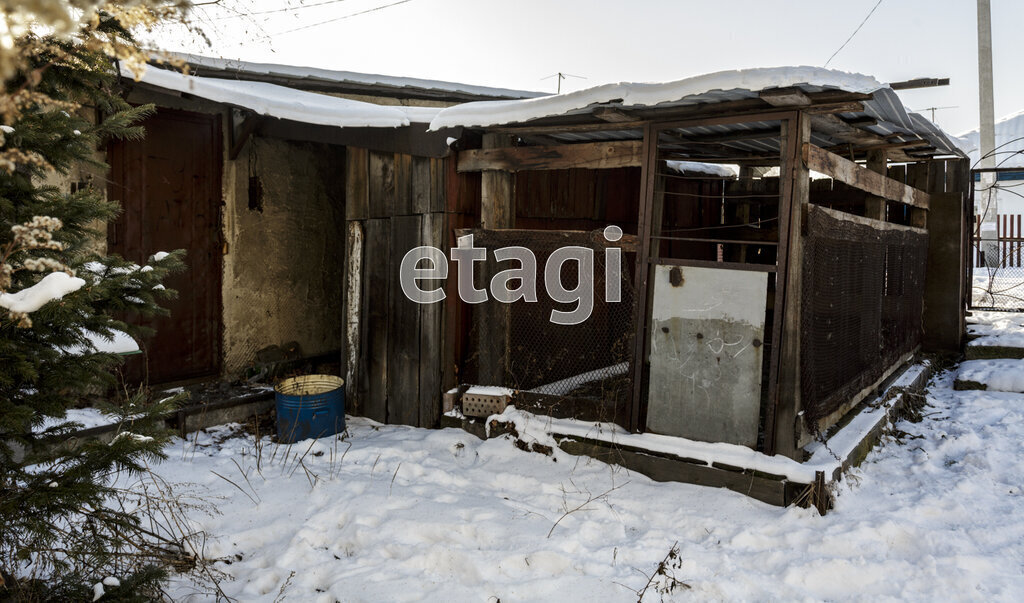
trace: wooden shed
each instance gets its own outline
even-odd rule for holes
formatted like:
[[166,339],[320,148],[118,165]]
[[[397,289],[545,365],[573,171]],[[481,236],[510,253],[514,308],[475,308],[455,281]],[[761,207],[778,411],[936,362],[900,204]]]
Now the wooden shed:
[[[445,200],[435,204],[442,234],[429,236],[455,247],[455,236],[474,235],[474,245],[488,249],[477,283],[510,266],[493,260],[493,250],[511,245],[532,248],[541,265],[557,246],[591,247],[597,274],[591,319],[575,326],[551,325],[549,311],[573,307],[539,296],[537,303],[459,304],[452,277],[447,280],[443,342],[419,341],[420,356],[440,348],[443,389],[464,383],[506,387],[517,391],[517,405],[551,415],[614,422],[633,431],[739,445],[803,461],[808,445],[820,438],[918,353],[959,351],[964,327],[967,219],[970,207],[969,166],[963,153],[931,122],[906,110],[894,91],[870,78],[816,68],[780,68],[718,73],[664,84],[617,84],[546,98],[461,104],[440,112],[431,128],[464,128],[445,172]],[[385,356],[371,337],[361,343],[359,361],[378,367]],[[619,248],[625,260],[614,278],[600,262],[609,248]],[[621,301],[607,301],[601,294],[611,278],[620,279]],[[382,236],[366,232],[366,257],[379,256]],[[601,234],[607,225],[617,225],[625,235],[614,242]],[[436,233],[421,222],[399,227]],[[399,322],[404,299],[388,315]],[[401,351],[394,349],[387,359],[402,362]],[[708,166],[734,165],[735,174]],[[383,307],[368,322],[379,326]],[[371,168],[370,212],[375,205]],[[437,309],[424,305],[420,320]]]
[[[453,133],[427,133],[427,124],[442,108],[470,100],[523,98],[536,94],[453,83],[278,65],[238,62],[183,54],[190,75],[155,64],[140,76],[123,70],[123,87],[130,103],[155,103],[157,112],[144,123],[148,135],[143,140],[115,142],[106,150],[112,171],[105,184],[109,197],[120,201],[125,211],[109,231],[107,248],[139,264],[158,251],[186,248],[188,270],[167,283],[180,294],[171,304],[171,315],[150,320],[158,334],[144,342],[145,357],[129,362],[126,376],[156,384],[208,379],[259,379],[268,365],[285,360],[316,359],[337,365],[343,339],[343,288],[347,213],[346,172],[348,149],[354,162],[374,154],[370,165],[380,170],[379,157],[404,157],[395,172],[404,200],[413,182],[405,178],[415,170],[418,201],[431,194],[420,178],[427,163],[440,169],[439,158],[450,152],[445,139]],[[410,205],[374,205],[374,216],[410,211]],[[376,181],[394,193],[390,172],[379,172]],[[86,186],[96,175],[82,173],[70,186]]]
[[[336,121],[353,107],[334,106],[274,115],[233,97],[144,80],[130,98],[180,110],[200,110],[220,116],[226,210],[223,273],[224,345],[243,359],[267,339],[252,335],[265,323],[337,338],[349,412],[384,422],[430,427],[441,424],[445,391],[458,395],[469,385],[497,386],[513,392],[516,408],[692,442],[726,443],[762,455],[804,461],[810,447],[921,352],[957,352],[962,344],[970,189],[968,160],[938,127],[905,109],[893,90],[871,78],[817,68],[779,68],[717,73],[663,84],[615,84],[546,98],[529,93],[486,91],[468,87],[389,84],[393,99],[328,88],[322,73],[303,75],[282,66],[235,67],[206,61],[206,80],[308,87],[316,106],[327,95],[398,110],[399,124],[384,110],[372,122]],[[420,279],[423,288],[443,290],[444,300],[420,304],[402,291],[402,264],[412,249],[430,247],[452,258],[466,244],[484,251],[464,285],[489,295],[487,303],[462,302],[455,263],[446,278]],[[526,267],[494,253],[505,248],[529,249],[539,270],[509,280],[506,270]],[[503,280],[537,291],[536,301],[496,302],[494,283]],[[792,494],[786,485],[765,487],[758,497],[785,505]],[[282,291],[263,284],[297,266],[304,268]],[[587,318],[572,325],[552,320],[585,305]],[[732,478],[704,477],[694,481],[750,489]],[[278,211],[270,221],[260,200],[270,189]],[[285,237],[259,238],[273,224],[292,226]],[[244,265],[231,258],[240,242],[250,257]],[[291,293],[315,281],[298,300]],[[577,296],[551,295],[552,287]]]

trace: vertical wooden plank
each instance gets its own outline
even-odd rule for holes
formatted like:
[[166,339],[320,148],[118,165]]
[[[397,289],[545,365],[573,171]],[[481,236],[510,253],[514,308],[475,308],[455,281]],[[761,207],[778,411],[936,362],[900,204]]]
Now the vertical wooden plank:
[[643,384],[646,361],[646,325],[649,308],[648,286],[650,272],[649,259],[651,244],[651,232],[654,197],[654,186],[657,168],[657,131],[652,124],[648,123],[644,127],[644,149],[641,169],[642,179],[639,193],[638,230],[639,235],[634,295],[636,300],[634,314],[635,330],[634,348],[631,365],[631,375],[633,387],[631,403],[629,427],[631,431],[641,431],[646,420],[646,413]]
[[[457,278],[450,278],[445,283],[446,298],[443,303],[444,313],[443,323],[442,386],[447,389],[458,385],[462,345],[462,308],[457,296]],[[445,211],[443,229],[442,248],[447,254],[454,243],[453,230],[464,216],[453,212],[458,203],[459,187],[459,175],[456,170],[456,161],[454,157],[438,160],[436,176],[440,180],[438,187],[444,193],[443,207]]]
[[[429,159],[429,176],[431,184],[431,188],[429,202],[429,212],[445,212],[447,205],[446,163],[450,162],[454,162],[454,155],[447,158],[433,158]],[[442,243],[441,248],[445,247]]]
[[[907,179],[906,183],[913,188],[930,192],[929,189],[930,172],[929,163],[918,162],[907,166]],[[928,212],[919,208],[911,208],[911,225],[919,227],[926,228]]]
[[785,257],[780,259],[780,265],[785,262],[785,273],[777,278],[784,281],[781,323],[781,340],[776,339],[774,345],[779,347],[778,385],[777,404],[772,427],[773,435],[770,453],[781,454],[793,458],[798,457],[801,401],[801,348],[800,343],[801,329],[802,277],[803,255],[802,217],[809,200],[809,171],[800,157],[800,150],[810,139],[810,121],[802,112],[788,122],[780,176],[788,198],[787,236]]
[[345,264],[343,285],[345,294],[344,309],[345,323],[342,356],[345,377],[346,406],[352,414],[364,414],[363,402],[358,393],[361,332],[363,326],[362,315],[362,279],[363,271],[362,260],[364,235],[361,221],[347,221]]
[[[514,227],[513,189],[514,181],[513,175],[509,172],[494,170],[484,170],[482,174],[481,187],[481,227],[491,229],[505,229]],[[512,146],[511,136],[499,134],[484,134],[483,139],[483,149]]]
[[394,206],[393,215],[408,215],[416,213],[413,208],[414,185],[412,175],[412,156],[407,154],[394,153]]
[[365,416],[380,422],[388,422],[388,360],[389,329],[391,318],[389,311],[389,291],[392,281],[390,271],[390,233],[391,221],[387,219],[372,219],[365,222],[365,256],[361,315],[366,318],[361,328],[364,339],[361,343],[361,353],[359,371],[359,390]]
[[[444,306],[440,303],[420,305],[419,378],[419,414],[418,427],[435,427],[440,421],[442,387],[441,382],[442,334],[442,323],[444,315]],[[445,217],[443,213],[429,213],[423,215],[420,244],[443,248],[443,228]],[[424,283],[436,286],[444,283]]]
[[1001,228],[996,236],[999,238],[999,268],[1005,268],[1006,248],[1007,243],[1005,240],[1007,236],[1007,215],[1003,214],[1002,216],[997,216],[997,218],[1001,218]]
[[[898,215],[900,224],[909,224],[913,217],[913,212],[909,211],[913,209],[901,203],[895,203],[891,201],[887,203],[888,207],[888,214],[891,220]],[[888,174],[890,178],[902,183],[906,183],[906,166],[902,165],[888,167]]]
[[375,218],[385,218],[394,215],[395,203],[395,182],[394,165],[395,155],[391,153],[383,153],[369,150],[368,159],[369,189],[369,216]]
[[[480,379],[487,385],[504,385],[509,337],[508,305],[493,303],[481,305],[473,314],[479,341],[484,342],[478,349]],[[514,175],[508,172],[491,170],[484,170],[481,177],[481,227],[488,229],[512,229],[515,223],[514,192]],[[485,134],[483,138],[483,148],[498,148],[512,145],[512,139],[509,135]],[[483,283],[489,282],[490,275],[485,275],[488,280]]]
[[419,424],[419,407],[420,305],[406,298],[398,284],[401,261],[405,253],[417,245],[420,239],[422,216],[397,216],[391,219],[389,262],[388,272],[391,285],[386,306],[389,317],[388,342],[387,408],[388,422],[414,426]]
[[431,159],[422,157],[411,157],[411,163],[409,171],[410,182],[409,187],[409,193],[410,213],[422,215],[432,212],[431,203],[432,186],[431,173]]
[[[885,199],[877,196],[867,195],[865,203],[865,217],[872,218],[878,220],[885,221],[887,217],[886,212],[887,203]],[[886,152],[883,148],[882,150],[868,150],[866,168],[876,173],[887,174],[887,156]]]
[[347,147],[346,152],[346,220],[362,220],[369,217],[368,157],[368,153],[366,149],[354,147]]

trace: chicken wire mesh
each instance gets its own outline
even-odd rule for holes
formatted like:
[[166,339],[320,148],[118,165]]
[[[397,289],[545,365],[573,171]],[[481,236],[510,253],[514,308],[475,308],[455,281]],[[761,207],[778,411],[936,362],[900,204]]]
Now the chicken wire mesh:
[[899,227],[880,229],[836,217],[835,213],[812,205],[808,208],[802,273],[801,328],[801,398],[805,421],[812,431],[822,427],[821,420],[838,410],[858,392],[878,380],[889,366],[921,343],[923,298],[928,239],[926,234]]
[[973,270],[971,303],[972,309],[987,310],[1024,311],[1024,239],[1018,237],[999,237],[990,241],[981,239],[974,233],[973,249],[974,263]]
[[[635,254],[621,249],[621,270],[619,276],[607,271],[606,250],[615,245],[606,241],[600,232],[499,230],[473,229],[474,246],[487,249],[487,260],[478,264],[475,274],[476,288],[485,290],[496,273],[518,266],[518,262],[495,261],[494,250],[505,247],[526,247],[536,256],[536,302],[519,301],[509,304],[491,301],[470,306],[470,351],[463,367],[465,381],[483,385],[494,385],[518,390],[516,404],[536,408],[548,414],[625,423],[632,393],[630,375],[633,339],[635,334],[633,281]],[[578,246],[594,250],[593,287],[584,287],[593,297],[593,309],[588,319],[577,325],[554,324],[551,319],[552,310],[571,311],[577,304],[554,302],[545,287],[544,270],[553,251],[564,246]],[[564,287],[571,290],[578,286],[581,271],[575,261],[563,263],[560,277]],[[620,301],[606,301],[606,283],[609,276],[619,282]]]

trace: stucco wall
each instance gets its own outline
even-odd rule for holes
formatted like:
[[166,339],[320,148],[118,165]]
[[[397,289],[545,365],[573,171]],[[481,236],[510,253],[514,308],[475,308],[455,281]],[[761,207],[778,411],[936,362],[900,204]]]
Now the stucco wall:
[[[225,160],[224,235],[227,253],[223,256],[224,374],[235,375],[254,362],[257,351],[267,346],[297,341],[306,357],[333,351],[341,348],[342,326],[342,306],[341,275],[344,244],[344,149],[336,146],[251,137],[235,161]],[[250,208],[250,179],[254,174],[263,190],[260,199]]]

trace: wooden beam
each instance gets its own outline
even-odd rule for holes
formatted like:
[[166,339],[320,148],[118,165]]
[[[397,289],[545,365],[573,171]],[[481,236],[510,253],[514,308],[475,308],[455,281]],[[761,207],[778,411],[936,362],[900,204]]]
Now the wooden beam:
[[880,174],[870,171],[849,160],[809,143],[804,143],[803,148],[803,161],[809,169],[822,173],[856,188],[877,196],[922,209],[928,209],[930,198],[928,194]]
[[[494,161],[477,168],[483,171],[481,185],[481,224],[482,228],[499,229],[511,228],[514,223],[514,179],[507,168],[500,168]],[[480,150],[481,153],[489,153],[499,156],[506,153],[514,155],[517,147],[503,146],[511,144],[511,137],[499,134],[485,134],[483,138],[484,149]],[[464,171],[461,167],[461,158],[465,152],[459,153],[460,163],[459,170]]]
[[[926,140],[915,140],[913,141],[892,142],[855,146],[852,148],[855,153],[868,152],[875,150],[916,149],[931,146]],[[850,151],[850,145],[845,144],[831,147],[825,150],[837,153]]]
[[813,115],[839,113],[860,112],[865,110],[864,103],[857,101],[840,101],[842,102],[824,103],[815,104],[802,109],[805,113]]
[[874,144],[880,142],[880,137],[850,125],[835,115],[828,114],[824,115],[812,115],[811,120],[813,131],[826,135],[840,143],[865,144]]
[[[887,215],[887,200],[881,196],[869,195],[866,200],[865,205],[865,217],[885,222]],[[868,170],[882,175],[886,175],[888,166],[886,151],[883,149],[875,149],[867,152],[866,166]]]
[[862,225],[868,226],[877,230],[884,230],[910,232],[920,234],[926,234],[927,230],[919,227],[909,226],[883,221],[817,205],[815,205],[815,210],[823,212],[835,219]]
[[641,162],[642,141],[638,140],[549,146],[531,146],[468,150],[458,153],[458,172],[470,172],[486,170],[499,170],[507,172],[534,170],[547,170],[577,168],[604,169],[633,166],[639,166]]
[[610,123],[624,123],[637,121],[637,117],[634,115],[621,109],[613,107],[598,107],[591,113],[597,118]]
[[[738,117],[753,114],[762,115],[766,113],[766,101],[759,98],[751,98],[731,102],[703,103],[697,105],[659,109],[630,108],[630,112],[637,115],[637,120],[632,122],[611,123],[607,122],[591,122],[579,123],[579,115],[571,117],[574,121],[563,123],[553,123],[551,119],[540,120],[532,125],[528,124],[509,126],[500,126],[484,128],[489,132],[514,134],[522,136],[529,134],[552,134],[634,129],[642,129],[645,124],[653,121],[684,120],[697,120],[703,118],[715,118]],[[865,110],[862,101],[872,99],[872,94],[852,93],[841,91],[824,91],[807,94],[813,104],[801,109],[810,114],[825,114],[839,112],[859,112]]]
[[237,134],[235,134],[233,125],[231,126],[232,140],[232,144],[229,150],[229,160],[235,160],[250,137],[263,120],[262,116],[253,114],[249,114],[244,120],[240,126]]
[[785,88],[778,88],[769,90],[765,90],[759,93],[759,97],[769,104],[775,107],[791,107],[806,106],[812,104],[812,100],[807,94],[797,87],[789,87]]
[[916,89],[930,87],[945,86],[950,84],[950,78],[919,78],[898,82],[893,82],[889,83],[890,89],[897,90]]

